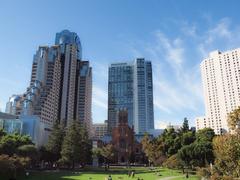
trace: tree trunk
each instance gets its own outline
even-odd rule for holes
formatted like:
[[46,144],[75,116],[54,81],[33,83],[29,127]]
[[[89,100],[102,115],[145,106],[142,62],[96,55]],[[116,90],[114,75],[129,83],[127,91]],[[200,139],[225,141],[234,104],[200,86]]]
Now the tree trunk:
[[106,158],[104,158],[105,171],[107,171],[107,167]]
[[72,164],[72,168],[74,171],[75,165],[75,163],[73,159]]

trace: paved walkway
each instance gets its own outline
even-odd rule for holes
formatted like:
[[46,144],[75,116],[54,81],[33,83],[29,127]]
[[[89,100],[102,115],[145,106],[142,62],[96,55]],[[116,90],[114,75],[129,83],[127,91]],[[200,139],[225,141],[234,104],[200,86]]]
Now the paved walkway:
[[169,177],[159,178],[159,180],[170,180],[181,177],[185,177],[183,176],[171,176]]

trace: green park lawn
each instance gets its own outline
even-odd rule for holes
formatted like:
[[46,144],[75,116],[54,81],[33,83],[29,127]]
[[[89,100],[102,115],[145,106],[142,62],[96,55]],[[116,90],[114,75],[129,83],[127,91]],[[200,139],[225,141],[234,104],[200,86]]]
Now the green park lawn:
[[[140,179],[147,180],[159,180],[163,178],[164,179],[167,177],[172,177],[171,180],[181,180],[186,179],[182,173],[178,170],[171,170],[163,168],[159,168],[153,171],[149,170],[148,168],[143,167],[141,168],[131,168],[131,170],[135,170],[135,177],[133,178],[128,176],[127,174],[128,170],[124,168],[111,168],[106,172],[102,169],[90,169],[85,171],[73,172],[62,171],[60,172],[32,172],[28,178],[24,177],[19,179],[20,180],[69,180],[105,180],[106,176],[107,178],[110,173],[111,175],[113,180],[128,180],[133,179],[137,180],[138,176]],[[196,180],[200,179],[198,177],[194,175],[190,175],[189,180]],[[175,178],[172,176],[176,176]]]

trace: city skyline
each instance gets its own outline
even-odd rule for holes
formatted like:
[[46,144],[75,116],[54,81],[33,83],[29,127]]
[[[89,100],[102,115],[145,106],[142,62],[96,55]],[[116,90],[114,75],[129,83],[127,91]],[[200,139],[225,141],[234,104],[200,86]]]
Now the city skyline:
[[[173,124],[180,124],[185,116],[191,120],[190,124],[194,126],[194,117],[203,115],[205,111],[203,100],[203,93],[199,65],[203,58],[207,57],[209,52],[216,49],[223,51],[236,48],[240,46],[240,36],[238,35],[239,23],[236,14],[238,10],[236,4],[229,3],[227,9],[220,3],[224,1],[218,1],[218,6],[216,7],[216,2],[206,2],[208,8],[198,2],[193,3],[185,1],[171,14],[165,11],[163,7],[169,10],[171,6],[161,2],[144,3],[136,8],[135,15],[130,11],[137,1],[127,2],[129,7],[125,7],[124,3],[116,2],[116,4],[110,2],[110,8],[103,12],[104,2],[92,4],[85,2],[76,3],[76,6],[65,12],[59,17],[56,10],[50,8],[57,6],[59,11],[64,10],[66,1],[61,5],[56,5],[56,1],[48,3],[50,5],[45,9],[46,15],[41,13],[42,9],[38,10],[34,8],[34,3],[24,1],[13,7],[5,1],[0,8],[0,20],[7,23],[0,30],[3,42],[0,46],[1,75],[0,106],[1,110],[5,111],[5,105],[9,97],[13,94],[20,94],[24,92],[29,83],[29,78],[31,71],[31,66],[32,56],[38,45],[47,45],[52,44],[52,36],[63,29],[68,29],[77,33],[81,39],[83,50],[83,59],[90,59],[93,69],[93,122],[103,122],[107,117],[107,70],[110,63],[125,61],[129,61],[134,58],[143,57],[152,61],[153,67],[155,122],[156,129],[170,122]],[[37,24],[33,27],[28,26],[33,21],[38,21],[39,25]],[[150,14],[149,8],[154,6],[159,7],[160,10],[153,9]],[[113,14],[113,17],[106,20],[109,13]],[[122,15],[121,11],[126,8],[126,15]],[[75,19],[71,20],[77,13],[79,20]],[[188,17],[189,14],[194,14],[195,18]],[[224,10],[228,10],[228,15],[223,14]],[[188,9],[187,4],[195,10]],[[140,26],[144,21],[147,25]],[[28,11],[37,13],[31,13],[31,18]],[[12,16],[9,12],[15,12]],[[170,1],[173,4],[177,1]],[[133,26],[141,29],[137,30]],[[149,18],[150,22],[146,23]]]

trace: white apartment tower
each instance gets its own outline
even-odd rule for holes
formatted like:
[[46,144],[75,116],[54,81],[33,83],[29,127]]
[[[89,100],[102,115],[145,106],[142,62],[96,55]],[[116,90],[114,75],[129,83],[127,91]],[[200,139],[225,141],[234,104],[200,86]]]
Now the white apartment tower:
[[[205,107],[205,116],[206,120],[205,121],[206,125],[199,125],[199,127],[208,127],[213,128],[216,134],[221,134],[228,131],[227,121],[227,117],[228,113],[240,106],[240,48],[224,52],[214,51],[210,53],[208,58],[204,59],[201,63],[200,67],[201,67],[202,80],[204,93]],[[203,122],[202,120],[198,122]]]
[[196,117],[195,119],[196,131],[200,130],[201,129],[207,128],[207,124],[206,117],[204,116],[200,117]]

